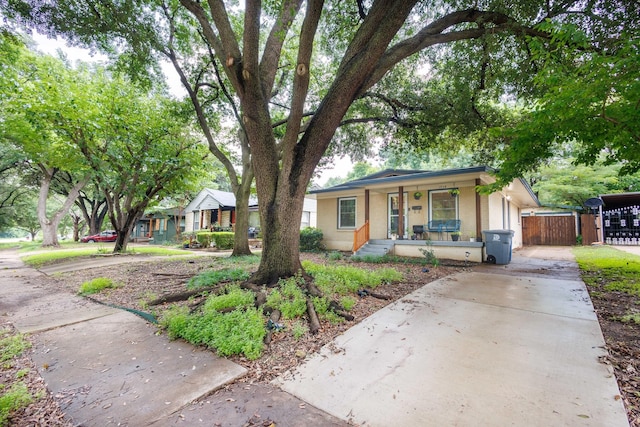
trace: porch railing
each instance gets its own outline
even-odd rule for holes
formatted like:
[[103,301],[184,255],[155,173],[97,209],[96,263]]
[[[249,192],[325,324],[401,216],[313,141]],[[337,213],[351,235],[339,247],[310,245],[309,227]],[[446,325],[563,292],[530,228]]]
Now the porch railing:
[[370,232],[369,225],[369,221],[365,221],[364,225],[354,231],[354,235],[353,250],[354,253],[359,249],[369,240]]

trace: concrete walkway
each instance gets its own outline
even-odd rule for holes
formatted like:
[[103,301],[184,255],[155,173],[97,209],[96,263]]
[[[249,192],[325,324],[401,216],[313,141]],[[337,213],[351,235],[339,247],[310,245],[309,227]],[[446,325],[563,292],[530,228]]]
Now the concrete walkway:
[[386,307],[347,331],[296,371],[275,381],[285,390],[342,419],[369,426],[629,426],[612,369],[598,361],[605,354],[603,337],[585,286],[578,276],[577,269],[567,249],[544,247],[516,253],[508,266],[482,266],[469,273],[460,273],[427,285],[397,302]]

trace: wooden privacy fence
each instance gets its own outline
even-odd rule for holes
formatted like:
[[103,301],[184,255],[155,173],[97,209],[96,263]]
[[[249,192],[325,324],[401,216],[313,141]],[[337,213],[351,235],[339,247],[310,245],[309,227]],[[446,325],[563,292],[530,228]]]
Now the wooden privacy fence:
[[595,223],[599,219],[596,215],[590,214],[582,214],[581,217],[581,225],[582,245],[590,245],[595,242],[599,242],[598,230],[599,226]]
[[571,246],[576,244],[576,225],[574,216],[531,216],[522,218],[523,236],[523,245],[546,245]]

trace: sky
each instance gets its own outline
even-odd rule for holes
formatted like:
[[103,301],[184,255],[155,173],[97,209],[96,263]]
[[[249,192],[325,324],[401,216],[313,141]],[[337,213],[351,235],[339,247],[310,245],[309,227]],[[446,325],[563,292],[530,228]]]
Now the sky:
[[[33,33],[31,37],[37,44],[37,49],[46,54],[56,56],[60,49],[73,64],[77,61],[90,62],[107,62],[107,57],[99,53],[93,54],[87,49],[69,46],[62,38],[50,39],[38,33]],[[324,185],[329,178],[336,177],[345,177],[351,171],[353,164],[348,157],[343,157],[335,161],[333,167],[325,170],[313,181],[320,185]],[[172,94],[180,97],[184,96],[185,92],[180,83],[177,75],[169,63],[162,67],[166,77]]]

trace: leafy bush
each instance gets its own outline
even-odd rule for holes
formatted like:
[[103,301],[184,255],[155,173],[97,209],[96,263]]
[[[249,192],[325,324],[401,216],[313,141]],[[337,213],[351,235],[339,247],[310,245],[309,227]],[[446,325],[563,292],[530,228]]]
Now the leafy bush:
[[427,263],[432,265],[436,268],[439,264],[439,261],[435,254],[433,248],[429,246],[428,248],[419,248],[419,251],[424,255],[426,262]]
[[209,287],[224,281],[240,281],[248,279],[250,277],[250,273],[243,269],[239,268],[228,268],[226,269],[205,271],[190,279],[187,285],[188,289],[195,289],[203,287]]
[[197,232],[196,235],[196,239],[199,244],[203,247],[207,248],[211,246],[211,244],[214,240],[213,235],[215,234],[212,232],[206,231],[208,232]]
[[214,232],[213,235],[216,247],[219,249],[232,249],[234,244],[234,232]]
[[300,285],[304,284],[304,280],[298,276],[285,279],[280,279],[278,288],[271,291],[267,298],[266,305],[274,309],[279,309],[285,319],[291,319],[302,316],[306,311],[306,298],[304,293],[300,287]]
[[319,229],[312,227],[307,227],[300,231],[300,250],[308,252],[317,252],[322,250],[323,246],[322,247],[323,232]]
[[99,277],[87,282],[85,282],[81,285],[79,290],[79,294],[83,295],[87,295],[97,293],[107,288],[115,288],[119,286],[119,285],[109,278]]
[[342,252],[334,251],[329,254],[328,259],[334,261],[342,260],[343,258]]

